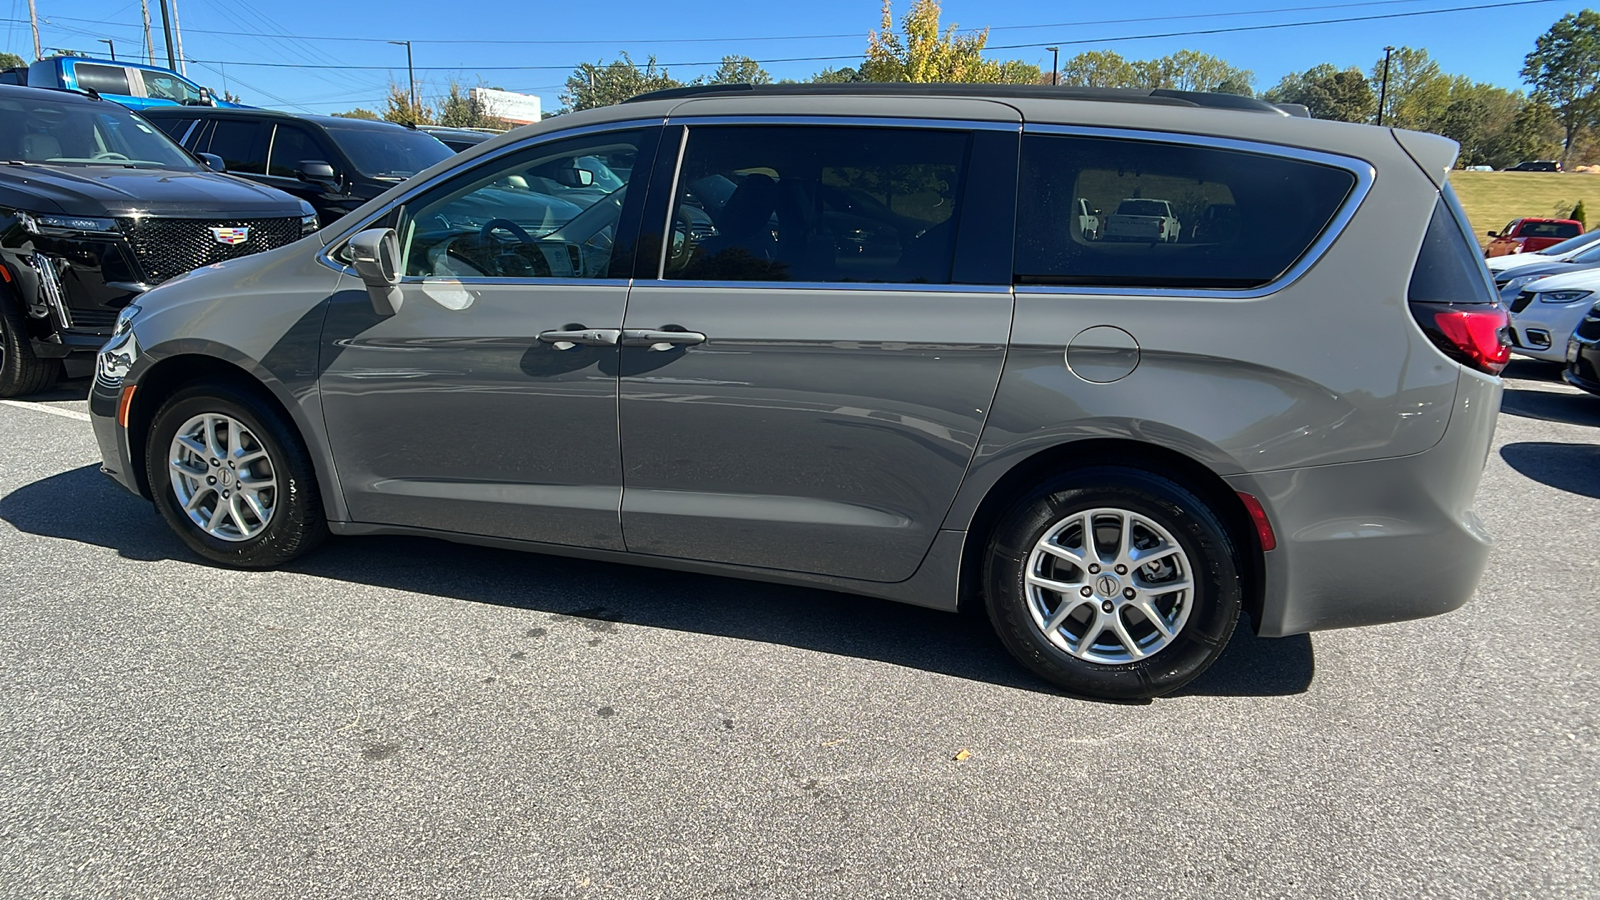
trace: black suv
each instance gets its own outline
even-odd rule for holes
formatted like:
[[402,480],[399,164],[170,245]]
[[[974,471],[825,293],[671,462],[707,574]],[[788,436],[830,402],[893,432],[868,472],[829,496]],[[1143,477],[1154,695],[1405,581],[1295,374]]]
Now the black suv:
[[1513,172],[1563,172],[1562,166],[1559,161],[1547,160],[1537,160],[1533,161],[1524,161],[1503,170]]
[[327,225],[412,175],[452,155],[453,151],[432,136],[392,123],[327,116],[298,115],[262,109],[175,108],[145,110],[144,115],[192,152],[208,152],[223,158],[228,172],[284,191],[308,201]]
[[41,391],[53,384],[65,359],[88,370],[94,353],[111,334],[118,313],[147,288],[201,266],[289,244],[318,227],[310,206],[282,193],[208,170],[143,119],[116,103],[69,91],[0,85],[0,397]]

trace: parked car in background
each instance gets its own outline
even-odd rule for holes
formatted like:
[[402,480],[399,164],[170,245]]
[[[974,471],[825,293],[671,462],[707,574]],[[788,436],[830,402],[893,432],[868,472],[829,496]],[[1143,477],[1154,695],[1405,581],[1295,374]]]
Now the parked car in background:
[[1563,377],[1568,383],[1592,394],[1600,395],[1600,302],[1597,302],[1580,322],[1567,346],[1566,358],[1567,366]]
[[416,130],[429,135],[441,141],[454,152],[460,152],[494,137],[499,131],[429,125],[418,125]]
[[1149,199],[1129,198],[1121,201],[1114,212],[1104,218],[1102,225],[1103,237],[1108,240],[1145,241],[1156,242],[1176,242],[1181,234],[1181,225],[1173,212],[1169,201],[1162,199]]
[[1496,274],[1521,267],[1566,260],[1590,247],[1600,239],[1600,227],[1539,250],[1515,254],[1511,254],[1487,258],[1486,265],[1491,272]]
[[1082,197],[1076,200],[1078,214],[1077,223],[1079,232],[1086,240],[1098,240],[1101,236],[1101,218],[1099,214],[1099,210],[1091,208],[1087,200]]
[[0,85],[16,85],[23,86],[27,85],[27,69],[24,65],[23,67],[16,67],[0,69]]
[[1509,304],[1513,353],[1551,362],[1564,362],[1567,343],[1579,323],[1595,302],[1600,285],[1600,269],[1588,269],[1544,277],[1523,286]]
[[1520,218],[1511,221],[1501,232],[1490,231],[1486,234],[1493,239],[1484,252],[1486,258],[1541,250],[1585,233],[1582,223],[1571,219],[1537,218]]
[[0,85],[0,397],[43,391],[56,380],[64,360],[87,371],[95,350],[110,336],[117,314],[149,288],[196,268],[292,243],[318,226],[310,206],[286,194],[207,170],[150,124],[116,103],[65,91]]
[[1527,285],[1550,276],[1570,274],[1600,268],[1600,243],[1583,248],[1561,259],[1546,261],[1491,273],[1502,302],[1509,305]]
[[137,63],[75,56],[55,56],[39,60],[27,67],[27,86],[89,91],[137,111],[159,107],[196,106],[233,108],[239,105],[220,99],[210,90],[169,69]]
[[[1266,637],[1441,614],[1468,601],[1488,560],[1489,540],[1472,508],[1500,403],[1505,320],[1458,204],[1438,183],[1458,147],[1437,135],[1295,118],[1252,98],[1171,91],[1079,91],[1051,86],[838,84],[684,88],[546,120],[447,161],[291,248],[214,267],[150,292],[102,351],[89,406],[105,472],[147,499],[191,551],[222,566],[278,567],[335,534],[409,534],[824,587],[944,609],[982,603],[1002,642],[1030,670],[1071,692],[1123,700],[1165,693],[1192,681],[1223,652],[1242,614]],[[1176,222],[1161,202],[1135,243],[1084,240],[1075,197],[1155,195],[1205,178],[1198,200],[1237,208],[1207,244],[1161,244]]]
[[1552,160],[1538,160],[1534,161],[1522,161],[1501,171],[1514,172],[1563,172],[1562,164],[1558,161]]
[[190,151],[214,153],[225,161],[227,172],[286,192],[309,202],[326,225],[420,171],[451,156],[452,150],[432,136],[394,123],[328,116],[302,115],[263,109],[150,109],[145,116]]

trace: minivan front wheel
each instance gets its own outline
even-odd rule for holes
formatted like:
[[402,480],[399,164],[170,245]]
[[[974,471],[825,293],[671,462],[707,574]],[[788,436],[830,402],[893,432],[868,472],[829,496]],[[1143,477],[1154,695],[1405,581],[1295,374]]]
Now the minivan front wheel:
[[992,535],[986,565],[985,584],[989,616],[1004,644],[1026,667],[1069,692],[1098,699],[1135,700],[1171,692],[1196,678],[1220,656],[1237,623],[1241,596],[1234,547],[1218,516],[1197,495],[1169,479],[1147,471],[1116,467],[1078,469],[1040,488],[1012,509]]
[[249,568],[271,567],[289,561],[321,541],[327,532],[309,458],[293,428],[279,411],[252,394],[214,385],[185,388],[168,399],[157,413],[149,435],[146,454],[147,476],[159,512],[183,541],[199,555],[219,564]]

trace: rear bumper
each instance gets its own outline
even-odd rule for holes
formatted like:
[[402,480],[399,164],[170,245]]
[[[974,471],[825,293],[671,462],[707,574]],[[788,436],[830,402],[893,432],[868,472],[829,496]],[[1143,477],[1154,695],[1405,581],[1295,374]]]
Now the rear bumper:
[[1471,507],[1493,436],[1501,389],[1499,380],[1463,372],[1449,427],[1441,442],[1428,451],[1406,457],[1233,476],[1227,480],[1238,490],[1250,492],[1262,502],[1277,534],[1278,548],[1265,554],[1265,588],[1257,632],[1269,638],[1317,630],[1386,623],[1441,614],[1459,608],[1472,597],[1487,561],[1491,540]]
[[1571,357],[1568,361],[1563,376],[1567,383],[1592,394],[1600,395],[1600,340],[1575,337],[1571,340]]

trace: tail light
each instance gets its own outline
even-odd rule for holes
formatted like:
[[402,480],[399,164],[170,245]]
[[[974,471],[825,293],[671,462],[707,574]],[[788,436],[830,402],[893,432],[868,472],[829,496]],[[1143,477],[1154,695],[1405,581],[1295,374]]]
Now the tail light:
[[1498,303],[1493,281],[1480,257],[1450,186],[1446,185],[1438,200],[1416,260],[1408,290],[1409,309],[1423,332],[1445,355],[1462,364],[1491,375],[1498,375],[1510,360],[1510,321],[1506,309]]
[[1499,305],[1476,305],[1450,306],[1413,302],[1411,309],[1423,331],[1446,355],[1463,364],[1491,375],[1498,375],[1510,361],[1509,316]]

